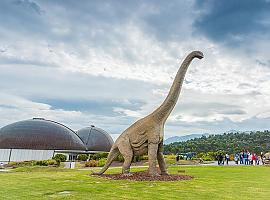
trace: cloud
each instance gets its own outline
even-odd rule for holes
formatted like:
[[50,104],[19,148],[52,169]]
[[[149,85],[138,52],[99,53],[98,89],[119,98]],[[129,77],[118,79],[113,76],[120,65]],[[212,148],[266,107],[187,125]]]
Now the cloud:
[[196,1],[172,1],[164,3],[163,1],[96,1],[46,1],[23,0],[14,2],[0,1],[0,95],[1,125],[28,118],[39,116],[59,121],[75,129],[79,129],[91,123],[117,135],[138,119],[153,111],[164,99],[182,60],[191,50],[202,50],[206,57],[201,60],[194,60],[189,68],[178,104],[166,124],[165,137],[192,132],[218,132],[233,129],[264,129],[269,121],[270,67],[268,51],[269,43],[268,3],[261,1],[255,5],[251,2],[240,3],[208,1],[204,3]]
[[34,11],[38,14],[40,15],[44,13],[44,12],[38,4],[33,1],[27,0],[17,0],[13,2],[15,5],[22,6],[24,8],[28,9],[28,8],[33,10]]
[[235,1],[231,0],[225,1],[211,1],[203,1],[205,2],[197,1],[196,4],[198,9],[201,10],[201,16],[196,19],[194,23],[194,27],[196,27],[197,31],[204,34],[208,37],[216,41],[229,44],[233,46],[240,43],[247,42],[252,37],[256,35],[266,35],[270,30],[269,23],[268,23],[270,16],[269,11],[270,7],[270,3],[264,0],[255,1],[249,0]]
[[113,100],[105,99],[91,99],[85,100],[87,99],[81,100],[77,99],[73,100],[69,100],[65,99],[66,100],[54,99],[45,99],[43,98],[35,101],[45,103],[51,105],[53,109],[60,109],[73,111],[77,111],[94,114],[98,115],[115,116],[117,111],[116,112],[117,108],[126,109],[135,111],[139,109],[143,105],[143,101],[129,100],[117,100],[111,99]]

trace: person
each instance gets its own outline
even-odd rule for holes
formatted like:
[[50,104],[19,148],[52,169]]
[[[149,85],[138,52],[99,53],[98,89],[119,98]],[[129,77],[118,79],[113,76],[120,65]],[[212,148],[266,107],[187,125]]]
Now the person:
[[223,156],[220,152],[217,157],[218,161],[218,165],[222,165],[223,160]]
[[262,164],[263,166],[264,164],[264,154],[265,153],[261,152],[260,157]]
[[228,153],[226,153],[225,156],[226,163],[228,166],[230,158],[230,157]]
[[256,165],[259,165],[259,157],[256,153]]
[[251,156],[251,165],[256,165],[256,154],[254,152]]
[[253,164],[252,161],[252,153],[248,152],[248,165],[252,165]]
[[240,164],[244,164],[243,159],[243,153],[245,152],[242,151],[239,156],[240,160]]
[[235,164],[238,165],[239,159],[239,155],[236,153],[234,157]]
[[176,158],[176,162],[179,162],[180,158],[179,154],[177,154]]
[[218,165],[220,165],[220,152],[216,157]]
[[248,165],[248,155],[247,151],[244,151],[243,156],[244,164],[247,165]]
[[0,162],[0,169],[3,169],[4,167],[4,163]]

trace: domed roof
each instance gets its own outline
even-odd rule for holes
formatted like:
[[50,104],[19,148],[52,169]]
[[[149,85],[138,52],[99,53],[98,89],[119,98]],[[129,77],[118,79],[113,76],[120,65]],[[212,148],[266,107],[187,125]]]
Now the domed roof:
[[5,149],[11,149],[9,148],[18,149],[28,149],[51,150],[86,150],[85,146],[81,140],[74,131],[67,127],[57,122],[40,118],[32,118],[34,119],[16,122],[6,126],[0,129],[0,148]]
[[101,129],[94,126],[90,126],[92,127],[87,127],[79,130],[78,132],[77,130],[77,135],[79,136],[86,146],[88,151],[98,151],[109,152],[113,144],[113,140],[111,136],[108,133]]

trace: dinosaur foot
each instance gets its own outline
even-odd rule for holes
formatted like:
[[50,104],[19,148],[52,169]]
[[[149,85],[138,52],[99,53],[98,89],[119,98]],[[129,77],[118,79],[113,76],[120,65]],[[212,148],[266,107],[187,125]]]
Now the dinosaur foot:
[[161,176],[159,173],[155,172],[151,173],[148,174],[153,177]]
[[127,177],[133,176],[132,175],[132,173],[123,173],[122,176]]
[[168,176],[170,175],[166,172],[162,172],[161,175],[164,176]]

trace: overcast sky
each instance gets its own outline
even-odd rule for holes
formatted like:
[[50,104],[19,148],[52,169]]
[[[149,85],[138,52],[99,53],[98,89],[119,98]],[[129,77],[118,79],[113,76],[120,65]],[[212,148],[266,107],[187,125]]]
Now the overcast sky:
[[201,60],[194,60],[188,71],[178,103],[166,124],[165,138],[193,133],[220,133],[231,130],[264,130],[270,128],[270,0],[251,0],[197,1],[193,0],[181,1],[176,0],[164,1],[150,0],[134,1],[120,0],[86,1],[53,0],[49,1],[29,0],[0,0],[0,127],[21,120],[37,117],[42,117],[60,122],[76,130],[93,124],[109,132],[115,138],[136,120],[148,114],[160,104],[166,96],[180,63],[191,50],[201,50],[206,57]]

